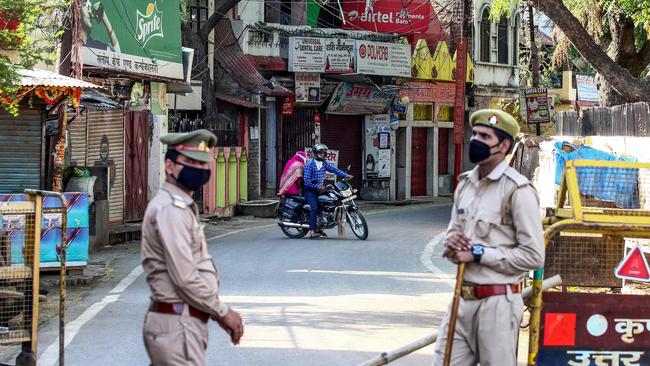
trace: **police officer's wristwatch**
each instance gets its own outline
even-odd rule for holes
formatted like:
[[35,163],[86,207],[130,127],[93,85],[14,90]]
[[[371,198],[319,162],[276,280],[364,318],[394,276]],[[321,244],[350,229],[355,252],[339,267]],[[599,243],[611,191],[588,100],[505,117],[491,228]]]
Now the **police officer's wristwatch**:
[[480,261],[485,251],[483,245],[479,244],[474,244],[476,245],[472,245],[471,251],[474,257],[474,262],[476,263],[480,263]]

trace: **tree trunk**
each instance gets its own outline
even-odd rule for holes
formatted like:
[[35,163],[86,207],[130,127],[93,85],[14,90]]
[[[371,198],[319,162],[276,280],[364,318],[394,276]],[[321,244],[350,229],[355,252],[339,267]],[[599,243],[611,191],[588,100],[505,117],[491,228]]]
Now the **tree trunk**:
[[[191,20],[182,24],[182,43],[187,47],[193,48],[195,53],[195,62],[191,71],[192,79],[199,79],[202,83],[202,117],[204,124],[211,125],[217,121],[219,113],[215,97],[216,93],[216,87],[210,75],[209,60],[213,55],[208,53],[208,47],[209,35],[226,13],[236,5],[241,0],[217,0],[215,3],[215,10],[200,29],[196,32],[192,31]],[[215,49],[215,52],[219,51]]]
[[[634,70],[632,66],[632,60],[636,59],[635,34],[634,36],[635,27],[633,21],[627,16],[621,13],[613,11],[609,16],[609,21],[611,37],[611,41],[607,49],[608,56],[617,63],[629,71],[632,76],[638,77],[641,70]],[[598,73],[596,80],[599,87],[599,100],[601,105],[608,106],[613,106],[627,103],[626,99],[618,92]]]
[[541,11],[545,13],[564,33],[585,59],[600,75],[604,81],[610,85],[613,90],[617,91],[625,102],[650,101],[650,81],[638,78],[622,66],[618,64],[611,58],[605,52],[594,40],[570,11],[566,7],[563,3],[563,0],[547,0],[534,2],[535,6]]
[[532,4],[529,3],[527,7],[528,8],[529,26],[530,48],[530,62],[532,78],[532,87],[540,87],[541,76],[540,63],[538,50],[536,41],[536,37],[534,19],[534,13]]

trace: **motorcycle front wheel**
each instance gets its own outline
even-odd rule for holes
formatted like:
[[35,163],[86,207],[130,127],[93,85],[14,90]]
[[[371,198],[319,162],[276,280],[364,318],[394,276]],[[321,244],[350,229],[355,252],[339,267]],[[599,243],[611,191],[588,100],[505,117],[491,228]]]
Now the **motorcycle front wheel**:
[[366,240],[369,234],[369,232],[366,220],[363,214],[357,209],[355,210],[351,210],[347,211],[347,221],[351,228],[353,233],[358,239],[362,240]]

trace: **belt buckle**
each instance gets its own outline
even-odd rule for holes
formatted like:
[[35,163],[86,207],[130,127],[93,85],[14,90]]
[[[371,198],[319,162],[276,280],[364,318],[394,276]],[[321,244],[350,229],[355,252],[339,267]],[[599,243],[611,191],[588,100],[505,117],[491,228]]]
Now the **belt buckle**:
[[476,300],[477,298],[475,292],[475,288],[472,286],[462,286],[461,289],[461,297],[466,300]]
[[174,312],[178,315],[183,315],[185,306],[185,304],[181,303],[173,303]]

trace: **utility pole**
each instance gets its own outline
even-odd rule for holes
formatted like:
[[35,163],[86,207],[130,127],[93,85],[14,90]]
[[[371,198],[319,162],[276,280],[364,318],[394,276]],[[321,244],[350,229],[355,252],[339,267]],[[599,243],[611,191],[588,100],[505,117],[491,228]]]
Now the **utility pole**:
[[461,172],[462,164],[465,120],[465,94],[467,73],[468,31],[470,25],[471,11],[471,0],[463,0],[463,6],[460,14],[461,26],[460,32],[456,42],[456,73],[455,71],[456,83],[453,132],[453,142],[455,146],[454,173],[454,188],[457,184],[458,178]]

